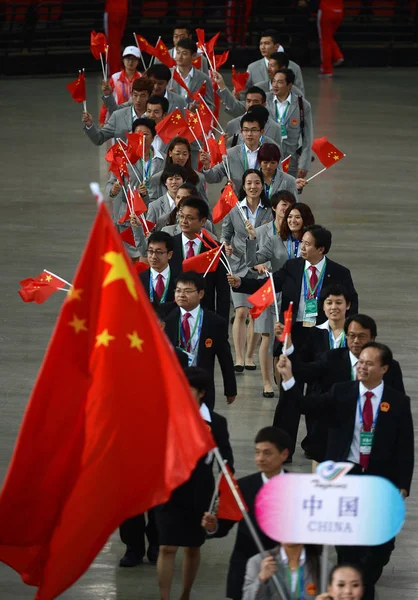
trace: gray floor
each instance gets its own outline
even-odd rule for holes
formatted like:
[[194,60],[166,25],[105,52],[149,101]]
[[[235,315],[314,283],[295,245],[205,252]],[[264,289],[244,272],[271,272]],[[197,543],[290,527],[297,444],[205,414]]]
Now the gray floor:
[[[417,348],[417,245],[418,213],[416,207],[418,141],[416,131],[418,120],[418,71],[397,69],[344,70],[333,80],[319,80],[313,71],[305,72],[307,97],[312,102],[316,136],[325,136],[347,154],[346,159],[310,183],[302,198],[313,208],[317,221],[331,228],[334,238],[330,257],[350,267],[359,294],[361,311],[372,315],[378,321],[379,340],[389,343],[401,364],[416,417],[418,384],[416,370]],[[68,78],[7,80],[1,82],[0,108],[3,122],[1,191],[3,199],[0,220],[2,267],[0,346],[1,397],[0,402],[0,478],[4,477],[22,415],[62,301],[58,293],[42,305],[24,304],[17,295],[20,279],[38,274],[44,267],[71,280],[96,210],[88,188],[89,181],[106,179],[102,150],[93,146],[81,131],[81,109],[70,98],[65,88]],[[61,597],[71,600],[85,599],[158,600],[155,567],[146,564],[130,571],[116,567],[123,548],[115,532],[84,577]],[[262,399],[259,371],[239,376],[239,396],[233,406],[225,407],[219,387],[217,410],[228,417],[239,476],[253,471],[252,441],[257,429],[271,422],[276,400]],[[407,521],[392,558],[378,586],[380,600],[418,597],[418,505],[415,486],[408,504]],[[227,564],[233,537],[205,544],[202,551],[202,563],[193,597],[203,600],[223,599]],[[25,600],[34,597],[34,590],[25,586],[10,568],[0,564],[0,598]],[[91,76],[88,81],[88,108],[97,115],[99,84]],[[307,471],[311,467],[298,450],[292,470]],[[178,569],[172,598],[178,597],[180,573]],[[316,160],[313,172],[320,169]]]

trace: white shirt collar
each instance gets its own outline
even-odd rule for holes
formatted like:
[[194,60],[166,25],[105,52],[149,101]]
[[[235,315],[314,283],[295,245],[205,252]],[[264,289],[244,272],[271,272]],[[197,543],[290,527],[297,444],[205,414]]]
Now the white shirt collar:
[[170,208],[171,209],[175,208],[175,201],[170,195],[167,190],[166,195],[166,196],[168,200]]
[[321,269],[323,268],[325,263],[326,257],[324,256],[322,260],[318,263],[316,265],[312,265],[308,260],[305,260],[305,271],[309,269],[310,266],[315,266],[319,273],[323,270]]
[[151,267],[150,268],[152,279],[154,281],[160,273],[162,275],[165,284],[170,272],[170,266],[168,265],[161,273],[158,272]]
[[192,65],[191,69],[186,77],[183,76],[180,72],[178,67],[176,67],[179,74],[182,77],[185,82],[188,81],[193,77],[194,73],[194,68]]
[[[247,201],[247,199],[246,197],[240,202],[241,206],[249,208]],[[257,207],[255,212],[257,212],[258,209],[261,205],[261,201],[259,201],[259,203]]]
[[[263,485],[267,483],[270,479],[266,476],[264,472],[261,472],[261,474]],[[284,475],[285,473],[284,469],[283,468],[279,475]]]
[[151,144],[151,146],[153,150],[153,156],[152,160],[156,159],[154,158],[159,158],[164,161],[165,161],[165,157],[160,153],[158,149],[155,149]]
[[195,319],[196,319],[199,312],[200,306],[200,304],[192,310],[188,311],[187,311],[181,307],[180,308],[181,317],[183,317],[186,312],[188,312],[194,320]]
[[251,154],[258,153],[259,149],[259,147],[258,147],[254,150],[249,149],[245,144],[244,144],[246,152],[248,153],[246,154]]
[[350,351],[349,350],[349,355],[352,368],[354,369],[357,364],[358,360],[358,358]]
[[206,404],[204,403],[202,403],[200,407],[200,413],[203,419],[208,422],[211,423],[212,421],[210,412]]
[[[288,566],[288,559],[287,555],[283,546],[280,546],[280,553],[281,561],[284,566]],[[305,548],[302,548],[299,561],[299,566],[303,566],[305,564],[306,558],[306,553]]]
[[278,103],[279,104],[285,104],[286,102],[290,104],[291,104],[292,99],[292,95],[290,91],[289,94],[287,98],[283,101],[279,100],[280,99],[276,96],[275,95],[274,101]]
[[200,241],[198,238],[193,239],[195,240],[189,240],[182,232],[182,239],[183,247],[187,248],[189,247],[188,243],[191,241],[194,243],[195,251],[197,251]]
[[382,380],[379,385],[374,388],[370,390],[366,388],[362,382],[359,383],[359,392],[360,396],[362,396],[367,392],[369,391],[373,393],[376,398],[380,400],[382,396],[384,387],[384,383]]
[[326,320],[325,322],[319,325],[316,325],[316,328],[330,331],[329,320]]

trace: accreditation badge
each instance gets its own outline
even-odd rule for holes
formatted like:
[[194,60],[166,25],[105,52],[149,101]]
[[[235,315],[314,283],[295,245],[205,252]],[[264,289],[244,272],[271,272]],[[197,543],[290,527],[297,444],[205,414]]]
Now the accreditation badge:
[[316,298],[311,298],[313,299],[306,299],[305,303],[304,316],[304,321],[306,318],[310,320],[314,317],[318,317],[318,302]]
[[286,127],[282,122],[281,127],[281,136],[282,140],[287,139],[287,131]]
[[373,441],[373,437],[374,433],[373,431],[360,431],[360,453],[364,455],[368,455],[371,453],[371,449]]

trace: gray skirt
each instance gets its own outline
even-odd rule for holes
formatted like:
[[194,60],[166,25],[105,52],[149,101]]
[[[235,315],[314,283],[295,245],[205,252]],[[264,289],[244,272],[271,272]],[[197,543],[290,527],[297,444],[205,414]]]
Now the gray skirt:
[[247,299],[250,295],[250,294],[241,293],[237,292],[233,292],[231,289],[231,296],[233,304],[235,309],[241,307],[253,308],[252,307],[253,305],[248,302]]

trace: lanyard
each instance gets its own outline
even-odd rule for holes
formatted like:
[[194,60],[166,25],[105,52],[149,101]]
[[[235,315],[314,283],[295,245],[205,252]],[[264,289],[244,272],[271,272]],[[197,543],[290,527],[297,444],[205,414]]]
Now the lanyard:
[[292,599],[304,600],[304,582],[303,567],[299,565],[298,572],[298,576],[296,588],[295,592],[293,592],[292,587],[292,576],[290,568],[286,567],[289,588],[291,595]]
[[[305,300],[309,298],[318,298],[322,287],[325,272],[326,264],[326,258],[320,274],[318,281],[314,287],[314,289],[311,288],[307,268],[304,272],[304,292]],[[308,288],[309,290],[309,296],[308,293]]]
[[[358,410],[359,412],[360,430],[364,432],[363,425],[362,411],[361,406],[360,393],[359,392],[358,399]],[[374,432],[376,423],[378,417],[380,405],[381,401],[380,400],[378,407],[377,407],[375,416],[372,425],[370,432]]]
[[[287,242],[287,251],[288,257],[289,259],[298,257],[300,241],[289,236]],[[292,248],[293,250],[293,257],[292,254]],[[294,248],[293,246],[294,243]]]
[[270,198],[270,192],[274,184],[274,182],[277,170],[272,178],[271,183],[269,184],[265,182],[265,190],[267,198]]
[[[159,299],[160,304],[164,303],[166,300],[171,274],[171,269],[168,274],[167,281],[165,285],[164,291],[162,296],[160,300]],[[154,290],[151,271],[150,273],[149,294],[150,301],[153,302],[154,300]]]
[[[248,159],[247,155],[246,146],[244,142],[242,145],[242,154],[244,166],[244,172],[248,170]],[[259,168],[258,163],[258,158],[257,160],[254,168]]]
[[148,187],[148,182],[150,177],[151,167],[153,155],[152,148],[150,148],[150,153],[148,161],[145,163],[144,159],[142,157],[141,159],[143,167],[143,171],[144,181],[147,187]]
[[287,101],[287,105],[281,117],[279,115],[278,102],[276,102],[276,121],[281,125],[282,125],[286,117],[289,108],[289,104]]
[[275,237],[278,233],[275,223],[275,221],[272,222],[273,230],[273,234]]
[[338,346],[335,345],[335,341],[330,327],[329,332],[329,347],[331,350],[337,348],[345,348],[346,346],[346,338],[344,330],[341,335],[340,342]]
[[191,354],[192,348],[192,341],[196,331],[196,328],[198,328],[197,337],[193,350],[195,350],[200,337],[201,330],[203,318],[203,313],[200,306],[199,308],[198,315],[197,315],[193,329],[191,333],[190,338],[187,343],[184,337],[184,333],[181,326],[181,316],[179,322],[178,332],[179,346],[184,349]]

